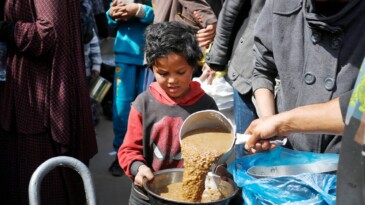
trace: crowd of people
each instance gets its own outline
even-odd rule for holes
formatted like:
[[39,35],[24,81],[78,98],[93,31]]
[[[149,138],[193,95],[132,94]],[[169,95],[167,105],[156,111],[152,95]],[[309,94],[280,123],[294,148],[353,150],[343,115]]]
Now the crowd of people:
[[[63,1],[5,0],[0,4],[0,41],[6,45],[6,73],[0,80],[0,162],[3,167],[0,171],[0,204],[28,204],[28,186],[30,178],[37,167],[47,159],[57,156],[71,156],[87,164],[97,152],[95,129],[98,121],[93,104],[99,103],[89,97],[88,82],[100,75],[103,64],[100,47],[100,40],[110,37],[114,38],[114,51],[115,68],[113,84],[113,124],[114,138],[112,146],[117,155],[108,170],[112,175],[118,177],[125,175],[133,180],[129,205],[150,204],[147,195],[141,187],[144,178],[153,179],[153,172],[169,168],[183,167],[179,139],[179,130],[184,120],[194,112],[208,109],[219,110],[214,98],[206,94],[198,82],[193,81],[194,75],[213,83],[217,72],[225,72],[225,79],[233,88],[234,120],[236,132],[253,135],[244,146],[250,155],[276,148],[269,139],[278,137],[288,139],[283,146],[290,149],[320,153],[340,153],[340,163],[338,175],[342,187],[338,188],[338,204],[360,204],[365,202],[363,191],[365,183],[364,166],[365,157],[361,154],[365,145],[365,104],[365,62],[365,38],[363,34],[365,26],[365,1],[361,0],[195,0],[67,0]],[[57,168],[47,176],[42,185],[42,204],[81,204],[85,202],[82,180],[78,174],[64,168]],[[349,112],[351,105],[358,112]],[[354,196],[345,199],[350,192]]]

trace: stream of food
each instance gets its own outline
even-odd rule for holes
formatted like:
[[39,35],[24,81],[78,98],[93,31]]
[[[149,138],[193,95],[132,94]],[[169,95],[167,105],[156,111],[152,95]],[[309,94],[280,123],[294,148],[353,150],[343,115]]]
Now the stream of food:
[[178,201],[191,202],[202,202],[215,201],[223,198],[224,197],[217,189],[213,190],[205,190],[205,178],[210,169],[212,164],[218,160],[223,154],[225,154],[232,144],[232,133],[210,128],[200,128],[187,133],[185,135],[182,139],[181,149],[184,162],[183,182],[176,183],[168,185],[166,192],[160,194],[162,197]]

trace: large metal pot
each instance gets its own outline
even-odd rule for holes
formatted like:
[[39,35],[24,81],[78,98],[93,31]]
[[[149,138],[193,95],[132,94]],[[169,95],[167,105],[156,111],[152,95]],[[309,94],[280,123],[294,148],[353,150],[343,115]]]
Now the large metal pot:
[[230,201],[238,192],[238,188],[234,181],[230,179],[224,180],[219,178],[220,183],[216,185],[225,197],[224,199],[212,202],[195,202],[197,203],[189,202],[183,202],[167,199],[159,196],[160,191],[164,189],[168,185],[174,183],[181,182],[183,177],[183,173],[184,169],[182,168],[175,168],[173,169],[169,169],[163,170],[156,172],[153,180],[149,181],[145,180],[143,184],[144,189],[146,190],[150,201],[152,205],[228,205]]

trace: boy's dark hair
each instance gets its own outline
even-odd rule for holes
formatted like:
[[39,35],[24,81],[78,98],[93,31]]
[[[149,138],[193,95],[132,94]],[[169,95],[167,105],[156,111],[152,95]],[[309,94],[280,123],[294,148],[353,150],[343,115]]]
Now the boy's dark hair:
[[164,57],[172,53],[176,53],[181,55],[185,58],[189,65],[194,68],[198,68],[198,63],[201,59],[203,55],[201,50],[196,40],[195,36],[195,32],[188,26],[178,22],[164,22],[162,23],[153,24],[147,27],[145,34],[146,40],[145,49],[147,65],[151,68],[155,63],[158,58]]

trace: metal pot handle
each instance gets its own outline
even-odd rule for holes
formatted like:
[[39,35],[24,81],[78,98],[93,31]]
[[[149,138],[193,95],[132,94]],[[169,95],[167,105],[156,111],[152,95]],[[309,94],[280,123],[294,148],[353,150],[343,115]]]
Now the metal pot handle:
[[40,199],[40,186],[43,179],[46,174],[58,166],[66,167],[71,168],[78,172],[80,174],[83,181],[86,195],[87,204],[92,205],[96,205],[96,201],[94,188],[92,178],[89,169],[80,161],[74,158],[65,156],[57,156],[59,157],[54,157],[47,160],[40,165],[35,171],[32,175],[29,185],[28,189],[29,197],[29,201],[30,205],[39,205],[41,200]]
[[[236,133],[235,145],[236,144],[245,144],[251,136],[251,134],[244,134]],[[278,146],[283,146],[286,142],[286,138],[283,139],[273,138],[270,141],[270,143],[276,144]]]
[[236,144],[245,144],[247,141],[251,136],[250,134],[244,134],[236,133],[235,145]]

